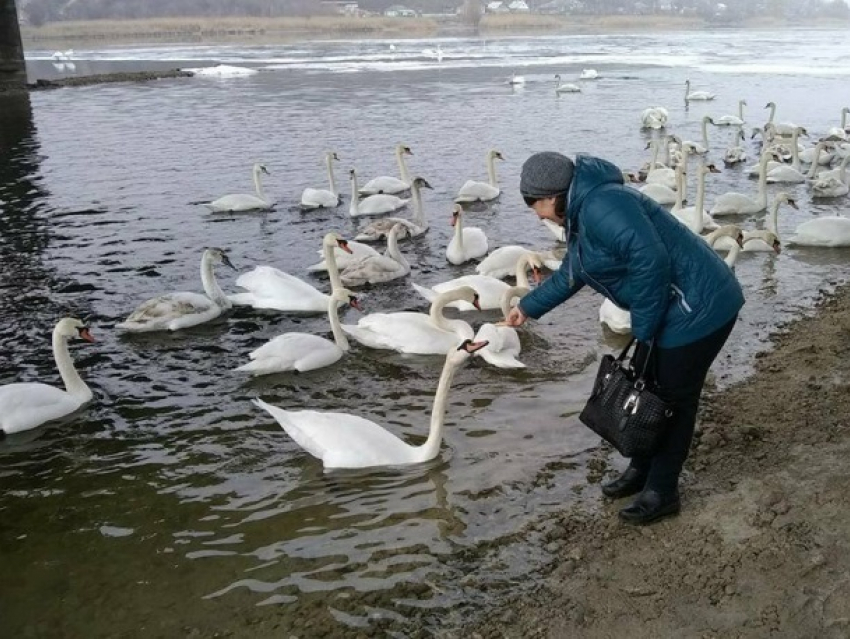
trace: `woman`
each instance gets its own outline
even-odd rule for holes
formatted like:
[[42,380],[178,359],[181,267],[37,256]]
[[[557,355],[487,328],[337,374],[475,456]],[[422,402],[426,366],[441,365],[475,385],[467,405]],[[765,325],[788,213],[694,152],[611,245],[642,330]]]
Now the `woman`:
[[565,225],[569,249],[560,269],[542,285],[521,299],[506,319],[510,326],[521,326],[529,317],[536,319],[561,304],[587,285],[631,313],[632,332],[639,343],[637,366],[645,358],[648,345],[653,342],[650,366],[660,397],[673,403],[674,413],[658,452],[649,458],[633,458],[624,474],[601,488],[606,496],[616,498],[639,494],[635,501],[618,513],[628,523],[643,524],[680,512],[678,479],[689,452],[701,391],[709,368],[729,336],[745,298],[731,270],[709,246],[654,201],[623,184],[622,171],[607,160],[579,154],[574,162],[560,153],[546,152],[533,155],[522,166],[520,192],[538,217]]

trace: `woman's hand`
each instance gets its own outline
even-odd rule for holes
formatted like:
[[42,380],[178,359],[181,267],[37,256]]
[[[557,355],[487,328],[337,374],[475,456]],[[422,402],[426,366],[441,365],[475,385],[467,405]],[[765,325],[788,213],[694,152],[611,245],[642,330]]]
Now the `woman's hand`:
[[505,319],[505,323],[507,326],[516,327],[520,326],[527,320],[527,316],[520,310],[519,306],[514,306],[510,311]]

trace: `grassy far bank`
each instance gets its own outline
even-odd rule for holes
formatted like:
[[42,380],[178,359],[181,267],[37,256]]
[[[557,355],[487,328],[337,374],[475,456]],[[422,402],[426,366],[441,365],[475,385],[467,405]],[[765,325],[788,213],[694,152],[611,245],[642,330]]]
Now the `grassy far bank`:
[[[328,16],[278,18],[169,18],[138,20],[108,20],[53,22],[40,27],[24,26],[21,31],[25,43],[58,40],[155,40],[179,38],[203,39],[268,37],[278,34],[289,36],[294,34],[335,36],[348,35],[410,37],[433,36],[444,30],[471,28],[458,20],[438,20],[427,17],[406,18]],[[479,29],[481,33],[543,31],[555,33],[592,33],[666,31],[704,29],[710,26],[702,18],[682,16],[561,16],[532,14],[488,15],[482,17]],[[848,26],[849,21],[819,19],[803,22],[768,16],[750,19],[740,24],[724,26],[755,28],[819,27],[823,28]]]

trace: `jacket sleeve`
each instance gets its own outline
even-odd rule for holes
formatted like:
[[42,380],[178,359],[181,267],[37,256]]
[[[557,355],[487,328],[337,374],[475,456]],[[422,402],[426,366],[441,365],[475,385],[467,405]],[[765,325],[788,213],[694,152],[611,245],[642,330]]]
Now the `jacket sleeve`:
[[572,255],[568,252],[558,270],[542,284],[522,298],[519,303],[519,308],[526,316],[537,319],[557,306],[567,300],[584,286],[584,282],[575,277],[571,287],[569,280],[569,261]]
[[591,201],[586,203],[582,220],[585,231],[593,237],[594,243],[603,246],[625,264],[630,287],[633,292],[630,309],[632,333],[638,341],[647,342],[657,335],[670,302],[670,289],[672,280],[670,256],[648,215],[642,209],[642,203],[628,191],[611,189],[601,193]]

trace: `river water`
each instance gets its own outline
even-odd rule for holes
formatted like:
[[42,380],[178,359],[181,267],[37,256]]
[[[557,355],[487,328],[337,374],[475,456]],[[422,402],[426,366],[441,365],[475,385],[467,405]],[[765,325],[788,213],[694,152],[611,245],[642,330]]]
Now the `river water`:
[[[842,107],[849,106],[850,49],[844,31],[666,33],[645,35],[506,37],[493,39],[330,41],[266,46],[204,45],[75,49],[73,69],[56,69],[49,50],[27,52],[30,77],[227,63],[259,71],[250,76],[111,84],[33,93],[18,111],[4,106],[0,157],[0,383],[29,380],[59,383],[50,351],[50,332],[58,317],[76,315],[89,321],[96,344],[72,344],[72,355],[96,400],[72,419],[0,440],[0,616],[3,636],[392,636],[429,632],[451,625],[531,583],[547,557],[545,548],[522,538],[524,526],[568,503],[594,509],[600,470],[621,466],[576,420],[599,356],[622,342],[596,323],[600,299],[584,292],[524,331],[521,372],[490,368],[477,359],[459,372],[451,390],[444,444],[438,459],[403,469],[324,473],[251,399],[256,396],[285,407],[348,411],[380,422],[409,441],[422,442],[442,357],[410,357],[355,347],[334,367],[303,375],[282,374],[251,381],[233,371],[262,342],[292,329],[328,334],[327,319],[241,309],[208,325],[174,334],[125,335],[113,327],[142,300],[172,290],[200,291],[199,260],[205,246],[224,246],[240,272],[268,263],[327,288],[327,281],[305,273],[330,229],[351,236],[357,226],[347,215],[347,168],[364,177],[394,173],[393,146],[404,141],[414,152],[408,163],[434,190],[424,191],[431,231],[403,249],[414,272],[405,280],[366,289],[361,298],[369,311],[426,310],[409,283],[432,284],[471,271],[445,263],[452,196],[466,178],[484,179],[484,153],[496,147],[506,160],[498,165],[501,201],[473,209],[466,222],[485,229],[492,247],[516,243],[547,249],[555,241],[522,204],[517,191],[521,163],[532,151],[550,149],[599,154],[633,170],[648,158],[638,116],[645,106],[666,105],[673,133],[698,140],[701,117],[735,112],[740,98],[753,125],[766,121],[768,100],[778,103],[777,119],[806,125],[813,140],[838,124]],[[788,248],[781,254],[741,255],[736,271],[749,300],[713,379],[721,386],[745,377],[769,334],[844,279],[850,251]],[[230,192],[250,192],[250,164],[263,160],[270,172],[265,191],[278,203],[271,212],[244,215],[210,215],[199,203]],[[295,206],[306,185],[325,188],[322,153],[334,148],[346,203],[336,211],[303,213]],[[787,237],[797,224],[813,217],[847,210],[849,200],[813,202],[804,185],[785,189],[795,194],[800,210],[782,209],[779,231]],[[740,167],[709,177],[707,203],[726,190],[756,191]],[[552,75],[576,82],[582,68],[597,69],[599,80],[582,82],[583,92],[556,97]],[[684,109],[684,79],[718,99]],[[727,145],[728,133],[712,129],[713,158]],[[236,292],[234,272],[218,269],[225,291]],[[516,90],[505,83],[513,71],[527,79]],[[764,215],[735,219],[747,228],[762,222]],[[429,52],[440,44],[440,63]]]

